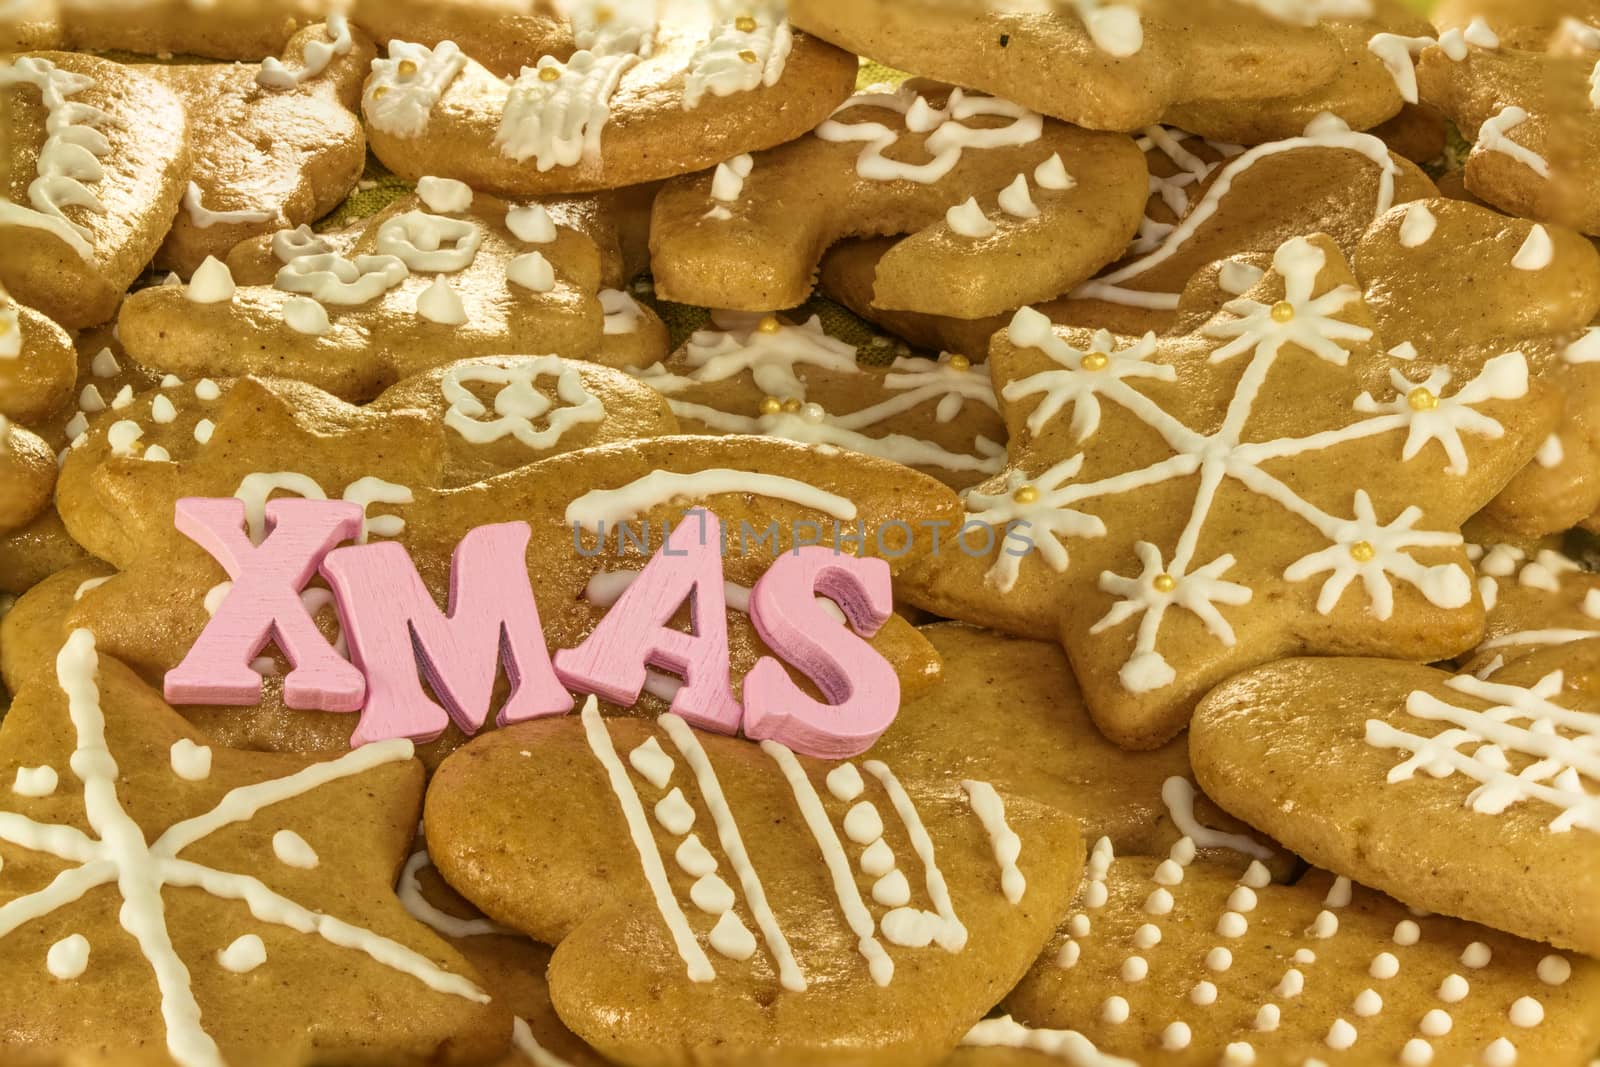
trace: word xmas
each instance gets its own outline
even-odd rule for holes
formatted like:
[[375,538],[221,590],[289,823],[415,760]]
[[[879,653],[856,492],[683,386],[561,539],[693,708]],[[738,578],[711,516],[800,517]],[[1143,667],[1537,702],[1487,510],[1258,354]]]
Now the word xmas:
[[[252,705],[260,701],[262,680],[249,664],[272,641],[293,665],[283,684],[289,708],[362,713],[353,745],[402,737],[421,742],[437,738],[452,719],[468,736],[483,728],[502,661],[512,689],[495,720],[502,726],[572,709],[572,689],[627,707],[638,700],[651,666],[683,678],[671,702],[672,713],[706,730],[779,741],[793,750],[828,760],[859,755],[888,727],[899,709],[899,681],[891,665],[866,643],[893,610],[888,563],[809,546],[778,557],[750,592],[749,615],[758,634],[780,659],[812,680],[829,702],[817,701],[797,686],[777,659],[764,657],[744,676],[742,708],[731,689],[720,520],[702,508],[688,513],[700,519],[700,536],[691,536],[692,523],[680,524],[580,646],[549,656],[525,560],[531,529],[525,521],[481,526],[464,536],[453,552],[448,610],[441,612],[402,545],[389,542],[336,547],[359,536],[363,516],[358,503],[284,498],[266,503],[266,535],[257,546],[246,534],[244,504],[236,498],[185,498],[176,505],[176,527],[212,555],[232,578],[232,587],[183,661],[165,676],[164,693],[172,704]],[[319,571],[331,589],[350,652],[346,661],[319,632],[299,593]],[[693,632],[672,629],[668,622],[688,603]],[[818,595],[836,603],[850,629],[823,610]],[[440,704],[420,684],[423,676]]]

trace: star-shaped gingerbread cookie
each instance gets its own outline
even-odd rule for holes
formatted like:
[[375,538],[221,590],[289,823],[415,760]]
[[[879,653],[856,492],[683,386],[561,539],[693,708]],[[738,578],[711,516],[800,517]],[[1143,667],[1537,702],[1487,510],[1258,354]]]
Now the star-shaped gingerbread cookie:
[[[1261,281],[1188,334],[1138,338],[1053,327],[1041,314],[1022,311],[994,345],[990,362],[1011,431],[1011,469],[966,495],[969,518],[993,532],[983,558],[949,556],[900,583],[902,595],[937,611],[1039,636],[1057,633],[1069,652],[1097,722],[1119,744],[1150,748],[1178,733],[1204,690],[1238,669],[1297,651],[1381,654],[1423,660],[1458,654],[1477,640],[1484,621],[1459,529],[1532,455],[1559,415],[1559,400],[1539,375],[1559,349],[1485,283],[1481,315],[1464,342],[1419,313],[1416,345],[1398,328],[1376,329],[1374,310],[1393,303],[1390,286],[1446,266],[1445,242],[1500,257],[1479,276],[1521,286],[1513,259],[1532,228],[1464,204],[1428,200],[1423,208],[1441,236],[1411,244],[1401,232],[1412,208],[1397,208],[1379,219],[1355,251],[1356,272],[1328,237],[1294,238],[1280,246]],[[1595,268],[1592,251],[1576,234],[1554,234],[1548,280]]]

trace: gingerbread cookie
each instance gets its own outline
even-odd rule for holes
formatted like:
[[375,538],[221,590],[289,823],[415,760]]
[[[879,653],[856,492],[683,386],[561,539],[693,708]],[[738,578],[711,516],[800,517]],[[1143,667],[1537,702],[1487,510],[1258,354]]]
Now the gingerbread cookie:
[[[418,600],[402,609],[426,615],[422,597],[439,597],[451,584],[452,556],[468,532],[491,523],[528,522],[527,571],[537,577],[538,615],[550,649],[571,649],[587,639],[662,545],[664,521],[679,527],[692,506],[711,507],[725,526],[724,609],[733,690],[769,649],[748,616],[748,591],[778,557],[805,541],[884,558],[895,573],[932,550],[928,524],[951,523],[960,512],[956,496],[940,483],[883,460],[758,438],[666,437],[615,443],[558,455],[461,489],[438,489],[446,432],[425,412],[406,409],[367,416],[341,434],[317,419],[247,395],[241,382],[228,399],[243,418],[219,422],[211,443],[184,464],[126,460],[105,465],[94,482],[101,508],[121,526],[96,525],[81,534],[125,571],[75,604],[67,625],[93,627],[104,645],[154,681],[178,666],[227,596],[227,574],[206,550],[173,527],[174,500],[186,497],[236,498],[243,502],[241,524],[252,541],[265,536],[270,497],[340,498],[363,505],[360,540],[394,540],[416,568]],[[245,747],[325,752],[340,750],[387,722],[383,708],[371,716],[296,709],[284,693],[289,666],[282,654],[263,646],[252,666],[266,679],[244,707],[197,704],[183,708],[188,717],[217,738]],[[905,620],[890,616],[869,643],[893,668],[906,700],[937,683],[939,657]],[[429,700],[417,733],[424,758],[433,763],[489,723],[486,709],[462,710],[459,722]],[[648,714],[667,708],[680,688],[676,676],[651,670],[639,694],[617,704]],[[307,614],[330,643],[340,642],[339,618],[327,589],[315,584],[302,591]],[[673,625],[688,626],[686,608],[671,615]],[[489,701],[503,705],[508,685]],[[294,470],[284,470],[283,456],[294,456]],[[797,674],[808,695],[817,688]]]
[[185,112],[177,97],[153,79],[111,61],[68,53],[43,53],[0,60],[0,99],[8,113],[8,150],[0,180],[0,283],[17,299],[70,329],[108,322],[125,292],[160,246],[181,200],[190,164]]
[[[1538,375],[1556,351],[1523,324],[1527,309],[1494,288],[1537,289],[1553,300],[1569,273],[1600,269],[1588,244],[1571,233],[1555,234],[1550,273],[1522,282],[1512,260],[1532,229],[1465,204],[1421,201],[1438,236],[1415,242],[1407,207],[1382,215],[1356,249],[1354,273],[1329,237],[1293,238],[1276,250],[1270,273],[1188,334],[1137,338],[1057,327],[1026,309],[996,341],[990,363],[1010,431],[1010,469],[966,494],[967,515],[980,556],[950,555],[901,582],[900,595],[932,610],[1039,637],[1057,633],[1071,656],[1097,724],[1119,744],[1152,748],[1178,733],[1204,690],[1245,666],[1303,650],[1434,659],[1459,653],[1476,642],[1484,620],[1458,528],[1530,458],[1559,416],[1559,399]],[[1394,315],[1421,296],[1395,297],[1389,291],[1452,266],[1457,246],[1488,263],[1461,299],[1473,301],[1474,325],[1435,329],[1426,314]],[[1460,318],[1458,303],[1428,313]]]
[[[1395,44],[1390,60],[1403,90],[1439,108],[1475,143],[1464,170],[1467,191],[1510,213],[1600,234],[1600,185],[1595,177],[1600,151],[1600,112],[1595,109],[1592,74],[1600,57],[1594,50],[1562,55],[1516,48],[1504,42],[1481,20],[1465,30],[1449,30],[1434,43],[1423,37]],[[1413,70],[1407,51],[1420,48]],[[1599,30],[1589,48],[1600,49]]]
[[257,61],[280,53],[289,39],[306,25],[321,21],[339,6],[324,0],[214,0],[199,6],[184,0],[59,0],[67,47],[90,51],[120,51],[155,55],[185,54],[223,60]]
[[61,568],[17,596],[0,618],[0,681],[9,692],[15,694],[37,681],[48,684],[54,679],[55,658],[67,633],[64,620],[77,600],[115,573],[115,569],[99,560],[85,559]]
[[[239,753],[211,746],[125,667],[99,651],[91,632],[73,631],[56,658],[54,677],[19,694],[0,730],[0,770],[11,784],[0,846],[0,888],[11,919],[3,925],[8,987],[16,991],[0,1030],[9,1059],[104,1057],[129,1062],[152,1056],[181,1065],[233,1063],[299,1065],[377,1055],[395,1061],[477,1063],[503,1049],[511,1023],[460,956],[408,916],[390,886],[415,826],[424,777],[407,741],[375,745],[322,764],[296,756]],[[374,1013],[372,1005],[402,1001],[404,1013]]]
[[697,331],[668,361],[637,372],[640,380],[664,395],[686,433],[754,434],[865,453],[910,466],[961,489],[1004,467],[1004,429],[986,367],[956,355],[935,360],[901,356],[886,368],[859,364],[855,347],[827,335],[817,317],[797,326],[777,317],[714,312],[711,329]]
[[1566,397],[1566,414],[1559,428],[1544,440],[1533,462],[1506,487],[1486,509],[1487,516],[1503,528],[1525,536],[1536,536],[1564,531],[1580,524],[1593,524],[1600,519],[1600,331],[1591,330],[1564,350],[1557,375]]
[[1348,54],[1349,44],[1391,26],[1413,28],[1418,21],[1396,0],[1361,0],[1345,5],[1240,3],[1235,0],[1145,0],[1139,3],[1087,3],[1037,10],[1025,6],[933,0],[897,4],[882,0],[797,0],[792,6],[796,24],[830,41],[897,68],[988,91],[1089,129],[1134,131],[1165,120],[1208,135],[1207,120],[1236,128],[1247,114],[1277,120],[1249,125],[1259,141],[1291,136],[1314,114],[1329,106],[1361,105],[1350,117],[1373,125],[1391,116],[1402,103],[1392,87],[1360,77],[1363,61]]
[[773,741],[762,745],[698,732],[670,713],[656,721],[604,719],[591,700],[579,716],[521,724],[475,742],[439,768],[425,811],[434,860],[451,885],[497,920],[557,946],[549,969],[550,995],[563,1022],[602,1054],[626,1064],[661,1063],[661,1048],[683,1049],[684,1062],[736,1063],[755,1053],[797,1062],[844,1056],[863,1064],[935,1064],[1021,975],[1067,909],[1081,868],[1082,844],[1075,827],[1052,807],[977,780],[959,781],[941,770],[931,779],[876,758],[832,763],[799,756]]
[[1591,0],[1437,0],[1429,16],[1439,29],[1464,31],[1476,20],[1481,20],[1504,42],[1512,47],[1536,51],[1548,49],[1565,51],[1578,45],[1593,49],[1600,38],[1600,5]]
[[1496,671],[1490,679],[1379,660],[1289,660],[1255,670],[1214,690],[1196,712],[1189,743],[1197,777],[1216,802],[1314,862],[1385,890],[1405,902],[1593,955],[1600,947],[1600,813],[1592,749],[1600,727],[1594,694],[1567,689],[1562,671],[1531,658]]
[[18,303],[0,287],[0,415],[27,425],[39,424],[58,411],[73,395],[78,365],[71,339],[63,329],[42,314]]
[[449,41],[497,76],[514,79],[522,67],[532,65],[545,55],[567,58],[577,49],[603,47],[614,37],[634,36],[641,44],[653,36],[656,3],[636,0],[604,5],[592,2],[535,5],[515,0],[355,0],[350,13],[355,22],[384,46],[393,41],[415,42],[433,49]]
[[56,478],[55,455],[40,438],[25,428],[0,415],[0,533],[8,533],[29,523],[51,504]]
[[1480,591],[1489,610],[1485,638],[1461,663],[1461,672],[1491,679],[1503,669],[1533,657],[1561,661],[1574,685],[1591,685],[1600,646],[1589,643],[1600,636],[1600,580],[1560,551],[1546,548],[1530,551],[1507,544],[1471,547],[1479,575]]
[[366,161],[365,143],[356,109],[363,77],[375,53],[370,41],[338,14],[325,23],[306,28],[289,41],[282,58],[259,64],[162,64],[137,68],[172,89],[189,113],[193,166],[180,209],[154,264],[188,277],[210,256],[223,258],[240,240],[315,221],[337,207],[355,187]]
[[[135,360],[186,379],[260,374],[297,378],[348,400],[368,400],[393,382],[454,359],[512,351],[599,359],[610,323],[599,297],[601,262],[595,243],[575,230],[557,225],[543,205],[503,202],[448,179],[424,179],[417,198],[402,199],[366,223],[346,253],[326,249],[316,234],[281,231],[272,242],[282,264],[272,286],[238,284],[221,261],[204,264],[185,287],[159,286],[131,294],[118,317],[122,341]],[[661,355],[628,347],[625,358],[649,363]],[[634,308],[634,329],[646,317]]]
[[854,95],[810,135],[770,151],[724,161],[715,172],[669,182],[656,199],[651,232],[652,271],[659,295],[682,302],[755,311],[793,307],[807,299],[822,252],[844,237],[905,233],[877,265],[873,302],[879,307],[976,318],[1060,294],[1118,256],[1135,230],[1145,196],[1143,163],[1127,138],[1077,130],[1000,99],[919,80],[892,89],[881,87]]
[[1095,848],[1073,918],[1004,1005],[1020,1019],[1042,1027],[1075,1027],[1103,1050],[1170,1065],[1329,1064],[1489,1064],[1586,1062],[1600,1036],[1591,1007],[1600,985],[1600,964],[1478,926],[1407,909],[1389,897],[1317,870],[1294,885],[1272,885],[1260,864],[1191,862],[1193,849],[1176,850],[1170,858],[1119,857],[1106,844]]
[[502,80],[450,40],[429,46],[393,38],[368,80],[362,104],[372,151],[401,176],[441,175],[510,197],[618,188],[700,170],[737,155],[783,143],[809,130],[852,90],[857,69],[855,58],[805,35],[792,33],[779,3],[674,5],[674,15],[642,33],[599,32],[592,44],[564,61],[548,54],[528,63],[514,80]]
[[[1178,130],[1152,126],[1138,141],[1148,163],[1150,195],[1137,234],[1120,263],[1061,298],[1036,306],[1055,322],[1132,334],[1173,329],[1184,288],[1207,265],[1220,260],[1240,261],[1220,275],[1216,304],[1189,311],[1207,314],[1254,283],[1253,255],[1270,253],[1289,237],[1316,232],[1328,233],[1346,252],[1353,250],[1375,218],[1396,204],[1436,195],[1434,186],[1419,169],[1397,156],[1375,135],[1353,131],[1328,116],[1313,122],[1301,136],[1245,149],[1198,138]],[[1009,314],[971,322],[890,311],[872,303],[871,277],[884,246],[872,242],[832,252],[821,269],[824,290],[854,311],[919,344],[956,351],[974,358],[987,358],[989,338],[1008,324]]]

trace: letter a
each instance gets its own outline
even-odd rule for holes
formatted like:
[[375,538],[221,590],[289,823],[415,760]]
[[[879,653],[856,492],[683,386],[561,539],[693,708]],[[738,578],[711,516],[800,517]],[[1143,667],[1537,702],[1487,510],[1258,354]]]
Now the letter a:
[[246,705],[260,703],[262,680],[249,664],[271,640],[294,665],[284,680],[285,703],[295,709],[348,712],[360,709],[366,686],[359,670],[339,655],[316,627],[299,594],[331,547],[359,535],[362,519],[361,506],[343,501],[280,499],[266,502],[264,540],[256,547],[244,533],[245,505],[237,498],[183,498],[176,504],[175,527],[217,559],[232,579],[232,588],[182,662],[164,677],[164,693],[168,703]]

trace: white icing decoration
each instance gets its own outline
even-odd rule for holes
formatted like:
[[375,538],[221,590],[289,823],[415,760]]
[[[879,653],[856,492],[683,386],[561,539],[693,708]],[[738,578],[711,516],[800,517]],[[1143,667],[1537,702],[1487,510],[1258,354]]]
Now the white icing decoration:
[[961,1046],[981,1048],[1005,1048],[1040,1052],[1063,1061],[1072,1067],[1135,1067],[1134,1061],[1102,1054],[1084,1035],[1070,1030],[1036,1029],[1023,1026],[1008,1015],[983,1020],[974,1025],[962,1039]]
[[1406,36],[1382,31],[1368,40],[1368,50],[1378,57],[1390,74],[1401,97],[1407,103],[1416,104],[1419,100],[1414,60],[1419,53],[1428,47],[1439,43],[1435,38],[1428,36]]
[[1529,119],[1529,115],[1522,107],[1506,106],[1495,115],[1483,122],[1478,130],[1477,145],[1482,149],[1501,153],[1523,164],[1539,176],[1547,179],[1551,177],[1550,165],[1543,157],[1510,139],[1509,132]]
[[418,297],[416,310],[419,317],[433,323],[450,326],[462,325],[467,322],[467,314],[461,299],[445,278],[438,276]]
[[1002,892],[1013,906],[1020,903],[1025,893],[1026,881],[1017,864],[1022,844],[1020,837],[1010,828],[1005,819],[1004,803],[991,784],[979,781],[963,780],[960,784],[966,793],[972,810],[984,827],[990,839],[996,862],[1000,868]]
[[689,60],[685,74],[682,102],[685,110],[697,108],[707,94],[720,97],[776,85],[782,76],[794,40],[782,2],[738,3],[719,0],[713,6],[715,21],[705,41],[698,46]]
[[998,203],[1001,210],[1007,214],[1020,219],[1036,218],[1040,213],[1031,196],[1026,175],[1018,174],[1016,178],[999,193]]
[[291,71],[275,57],[269,57],[264,60],[255,80],[262,87],[281,90],[293,89],[323,74],[335,57],[349,54],[354,44],[347,18],[338,12],[328,15],[324,31],[328,40],[314,39],[308,40],[302,50],[301,68],[297,71]]
[[555,288],[556,280],[554,269],[545,256],[536,251],[514,257],[507,266],[506,273],[507,280],[531,292],[540,294],[550,292]]
[[945,220],[950,229],[957,234],[968,238],[979,239],[993,235],[996,231],[996,227],[986,216],[975,198],[969,198],[962,203],[947,210]]
[[1517,269],[1527,271],[1541,270],[1550,266],[1554,257],[1554,246],[1548,230],[1542,225],[1536,224],[1530,228],[1529,233],[1512,260],[1512,266]]
[[217,954],[217,962],[224,969],[235,974],[248,974],[266,963],[267,955],[264,943],[260,937],[253,934],[241,936]]
[[664,789],[673,774],[674,761],[663,751],[655,738],[651,737],[630,752],[628,757],[629,765],[657,789]]
[[[1488,682],[1469,676],[1454,676],[1446,684],[1452,691],[1491,705],[1487,712],[1461,706],[1420,691],[1409,694],[1404,710],[1414,718],[1445,723],[1451,727],[1431,737],[1418,736],[1376,719],[1367,720],[1365,737],[1368,745],[1413,753],[1387,773],[1388,783],[1411,779],[1419,768],[1435,779],[1459,773],[1479,784],[1467,794],[1463,805],[1481,814],[1497,814],[1516,804],[1536,799],[1559,809],[1548,829],[1563,833],[1576,827],[1600,833],[1600,795],[1585,790],[1582,779],[1600,783],[1600,758],[1594,746],[1600,735],[1600,718],[1591,711],[1568,709],[1552,702],[1563,689],[1563,673],[1556,670],[1529,687]],[[1519,772],[1511,772],[1507,752],[1533,757],[1536,761]],[[1475,954],[1481,963],[1462,955],[1469,967],[1487,964],[1486,954]]]
[[634,334],[644,318],[644,312],[640,304],[627,293],[620,290],[610,289],[601,289],[596,293],[604,316],[603,335],[608,336]]
[[[602,132],[610,117],[609,102],[625,72],[639,61],[634,54],[599,56],[580,49],[565,64],[548,55],[541,57],[535,67],[525,67],[511,87],[494,143],[506,158],[523,163],[532,158],[539,172],[599,159]],[[546,80],[545,71],[556,71],[554,79]]]
[[692,806],[687,802],[680,789],[674,788],[660,799],[654,807],[654,813],[656,820],[662,827],[675,836],[681,836],[689,832],[696,820],[696,815]]
[[293,229],[281,229],[274,233],[271,242],[271,249],[275,258],[285,264],[303,256],[331,254],[334,250],[333,245],[315,234],[308,225],[303,224]]
[[316,852],[298,833],[288,829],[276,832],[272,839],[272,848],[279,861],[290,867],[310,870],[319,866],[320,860]]
[[508,210],[505,221],[507,228],[518,240],[531,244],[543,244],[553,242],[557,236],[557,228],[547,209],[540,203],[531,203],[526,205],[514,206]]
[[1078,16],[1095,47],[1114,58],[1126,58],[1137,54],[1143,46],[1143,27],[1138,7],[1124,3],[1108,3],[1104,0],[1068,0],[1069,4]]
[[464,213],[471,209],[474,197],[473,190],[465,183],[458,180],[424,175],[417,183],[417,195],[429,211],[447,215]]
[[87,939],[81,934],[73,934],[54,943],[47,952],[46,963],[47,969],[51,976],[60,981],[70,981],[78,978],[86,971],[90,957],[91,947]]
[[194,426],[193,435],[197,443],[208,444],[215,430],[215,424],[209,419],[202,419]]
[[339,306],[357,306],[371,302],[401,283],[410,275],[402,259],[392,255],[359,256],[352,260],[333,253],[309,253],[293,258],[280,269],[275,279],[275,287],[283,291],[307,295],[318,303]]
[[31,798],[44,798],[54,794],[59,784],[58,774],[51,766],[45,765],[34,767],[19,767],[16,771],[11,791],[16,795]]
[[312,297],[292,296],[285,301],[283,307],[283,317],[286,325],[295,332],[310,336],[325,336],[333,330],[326,308]]
[[405,910],[415,919],[439,933],[449,938],[465,938],[510,933],[507,929],[484,918],[464,919],[450,914],[434,906],[423,894],[418,875],[423,868],[431,866],[431,858],[425,847],[413,853],[403,868],[396,889],[396,894]]
[[1437,219],[1423,201],[1417,201],[1407,206],[1399,231],[1399,239],[1402,246],[1408,248],[1418,247],[1426,243],[1434,233],[1437,225]]
[[1476,941],[1469,944],[1463,951],[1460,957],[1461,962],[1466,966],[1473,969],[1481,969],[1489,965],[1492,958],[1492,951],[1486,943]]
[[754,955],[758,946],[755,938],[733,911],[729,910],[722,913],[708,936],[708,942],[715,951],[727,958],[740,962],[747,961]]
[[1559,434],[1551,433],[1543,441],[1535,455],[1535,460],[1542,469],[1553,469],[1560,466],[1565,458],[1565,451]]
[[119,420],[111,425],[107,432],[107,443],[113,455],[130,456],[134,455],[134,447],[143,434],[143,428],[137,423],[131,420]]
[[834,768],[826,777],[826,785],[832,795],[837,799],[844,802],[850,802],[859,797],[865,788],[863,780],[854,764],[844,763]]
[[416,138],[426,130],[432,111],[450,85],[466,66],[467,58],[453,42],[445,41],[434,48],[394,39],[388,46],[388,57],[374,59],[363,97],[363,113],[368,123],[380,131],[400,138]]
[[172,744],[170,752],[170,764],[175,775],[184,780],[193,782],[206,780],[210,776],[212,764],[212,752],[209,747],[198,744],[186,737]]
[[747,493],[786,501],[830,515],[841,520],[853,520],[858,512],[854,503],[845,498],[795,479],[783,476],[721,468],[715,468],[689,473],[657,470],[616,489],[594,489],[574,499],[566,508],[564,520],[591,532],[629,520],[652,508],[675,500],[698,501],[725,493]]
[[[860,93],[847,100],[815,132],[815,136],[828,142],[866,142],[857,160],[857,175],[872,181],[908,180],[928,184],[940,181],[954,169],[967,148],[978,150],[1023,145],[1039,140],[1043,130],[1042,116],[1005,100],[953,90],[943,108],[937,110],[913,90],[903,89],[893,93]],[[896,111],[903,115],[905,131],[927,134],[924,149],[931,157],[927,163],[913,164],[891,159],[883,153],[899,140],[900,132],[878,122],[842,123],[836,116],[861,105]],[[1008,125],[994,128],[973,128],[964,125],[965,120],[981,116],[996,116],[1012,120]]]
[[[276,492],[287,492],[306,499],[320,500],[328,498],[315,479],[296,472],[252,472],[243,478],[233,495],[244,502],[247,531],[253,543],[259,544],[265,535],[265,508],[267,500]],[[369,476],[350,483],[342,493],[341,499],[362,506],[363,526],[356,543],[366,544],[371,536],[394,537],[404,530],[405,522],[398,516],[369,514],[373,504],[408,504],[414,502],[414,495],[409,488]]]
[[208,256],[195,272],[185,291],[186,298],[191,302],[201,304],[211,304],[228,303],[232,301],[236,290],[235,282],[226,264],[212,256]]
[[749,176],[753,168],[753,157],[746,152],[716,166],[710,193],[712,199],[726,203],[737,202],[742,194],[745,179]]
[[1041,189],[1053,191],[1065,191],[1076,187],[1076,181],[1066,170],[1059,153],[1053,153],[1050,157],[1034,169],[1034,181]]
[[472,266],[482,242],[483,234],[478,224],[468,219],[457,219],[411,210],[388,219],[378,229],[376,245],[380,257],[389,256],[397,258],[412,271],[430,273],[457,272]]
[[1520,1028],[1530,1028],[1538,1026],[1544,1019],[1545,1015],[1543,1005],[1533,997],[1525,996],[1519,998],[1512,1004],[1509,1014],[1509,1018],[1512,1024]]
[[[959,952],[965,947],[968,935],[967,929],[957,916],[943,875],[937,864],[934,845],[914,804],[890,768],[879,760],[867,760],[862,765],[884,788],[924,869],[925,888],[935,908],[935,913],[921,912],[911,940],[916,942],[924,931],[947,952]],[[891,933],[891,916],[900,915],[893,925],[901,926],[907,923],[906,909],[897,909],[884,917],[881,927],[886,937],[896,944],[907,944]]]
[[1194,812],[1194,803],[1197,792],[1190,780],[1180,775],[1167,777],[1161,791],[1162,800],[1175,827],[1198,846],[1206,848],[1225,848],[1259,860],[1272,858],[1273,850],[1245,835],[1226,833],[1209,828],[1200,823]]
[[214,211],[206,209],[202,202],[203,190],[192,181],[188,183],[181,205],[187,213],[193,225],[203,230],[217,225],[250,225],[270,222],[279,217],[279,212],[258,210]]
[[698,879],[716,870],[718,865],[715,859],[695,834],[691,833],[685,836],[674,853],[674,858],[681,870],[690,876]]

